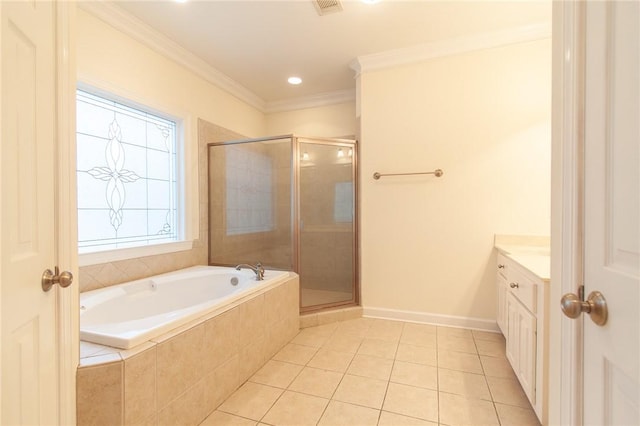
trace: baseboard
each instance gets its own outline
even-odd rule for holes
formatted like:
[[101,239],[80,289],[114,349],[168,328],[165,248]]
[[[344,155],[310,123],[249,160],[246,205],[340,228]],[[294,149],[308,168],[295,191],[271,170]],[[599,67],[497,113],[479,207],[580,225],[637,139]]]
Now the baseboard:
[[384,308],[370,307],[363,307],[363,317],[386,319],[445,326],[474,329],[478,330],[494,332],[500,332],[496,321],[477,318],[435,314],[426,312],[408,311]]

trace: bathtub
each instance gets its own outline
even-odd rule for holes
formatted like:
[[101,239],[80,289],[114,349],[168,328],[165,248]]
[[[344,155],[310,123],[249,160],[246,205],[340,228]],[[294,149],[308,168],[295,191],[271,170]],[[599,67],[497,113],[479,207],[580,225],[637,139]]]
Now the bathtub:
[[244,269],[238,272],[233,268],[206,266],[198,266],[178,271],[105,288],[86,292],[80,294],[80,340],[123,349],[128,349],[159,336],[171,330],[233,303],[252,294],[272,287],[288,278],[289,272],[266,270],[263,281],[257,281],[254,272]]

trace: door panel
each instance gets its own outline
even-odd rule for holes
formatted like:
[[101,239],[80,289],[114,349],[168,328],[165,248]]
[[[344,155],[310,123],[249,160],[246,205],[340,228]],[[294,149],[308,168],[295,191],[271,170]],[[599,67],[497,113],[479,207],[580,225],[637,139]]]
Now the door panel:
[[584,314],[584,424],[640,424],[639,408],[640,356],[640,296],[639,285],[640,251],[639,210],[640,191],[639,158],[640,76],[639,58],[640,48],[640,8],[638,2],[586,2],[586,56],[585,139],[584,250],[585,296],[595,290],[601,291],[606,299],[609,311],[608,323],[601,327],[596,325]]
[[44,294],[41,288],[40,278],[43,271],[55,265],[54,212],[54,150],[56,129],[55,122],[55,23],[54,2],[2,2],[1,21],[2,75],[1,89],[2,95],[2,229],[1,233],[2,253],[1,281],[2,319],[2,424],[58,424],[58,359],[56,341],[56,289]]
[[311,309],[354,302],[355,262],[355,190],[354,167],[355,146],[350,144],[322,142],[309,139],[299,139],[300,164],[299,171],[299,238],[300,242],[299,255],[299,269],[301,292],[301,307]]

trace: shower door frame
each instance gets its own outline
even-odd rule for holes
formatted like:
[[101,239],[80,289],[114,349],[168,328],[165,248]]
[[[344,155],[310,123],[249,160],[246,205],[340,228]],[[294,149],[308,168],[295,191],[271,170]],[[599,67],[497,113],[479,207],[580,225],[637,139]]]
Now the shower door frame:
[[[302,292],[300,287],[299,306],[301,314],[321,311],[342,306],[358,306],[360,302],[359,267],[359,199],[358,166],[358,141],[354,139],[310,137],[302,137],[291,134],[241,139],[207,143],[207,186],[210,179],[209,157],[210,147],[272,141],[289,139],[291,144],[291,172],[292,194],[291,207],[292,211],[291,230],[292,258],[291,260],[293,271],[299,274],[300,270],[300,149],[300,143],[304,143],[351,148],[353,150],[352,163],[353,200],[354,206],[352,228],[353,241],[352,246],[352,296],[350,300],[314,305],[306,307],[302,307]],[[211,263],[211,226],[208,226],[208,240],[207,261],[208,265],[227,266],[236,266],[231,264]],[[207,188],[208,202],[208,211],[211,211],[212,201]]]
[[293,158],[295,164],[294,171],[295,198],[294,229],[295,246],[294,255],[296,258],[295,262],[297,266],[296,271],[299,275],[300,255],[300,162],[301,158],[300,147],[300,143],[306,143],[320,145],[352,148],[353,152],[352,161],[353,200],[354,204],[352,231],[353,238],[352,247],[352,296],[350,300],[334,302],[303,307],[302,304],[302,286],[300,289],[300,300],[299,305],[301,314],[317,312],[343,306],[347,307],[359,305],[360,297],[359,288],[359,208],[358,196],[359,192],[358,177],[358,141],[353,139],[309,137],[293,136],[294,149]]

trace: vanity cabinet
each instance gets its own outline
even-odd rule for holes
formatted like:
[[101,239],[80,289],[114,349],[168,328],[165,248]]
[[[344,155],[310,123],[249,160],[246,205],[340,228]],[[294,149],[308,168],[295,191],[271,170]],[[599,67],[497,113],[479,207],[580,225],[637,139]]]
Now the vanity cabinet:
[[497,264],[497,292],[498,302],[497,323],[506,339],[506,356],[512,367],[524,391],[541,422],[546,425],[547,411],[547,381],[545,372],[547,371],[546,341],[547,319],[547,283],[527,269],[525,265],[521,264],[506,255],[499,253]]

